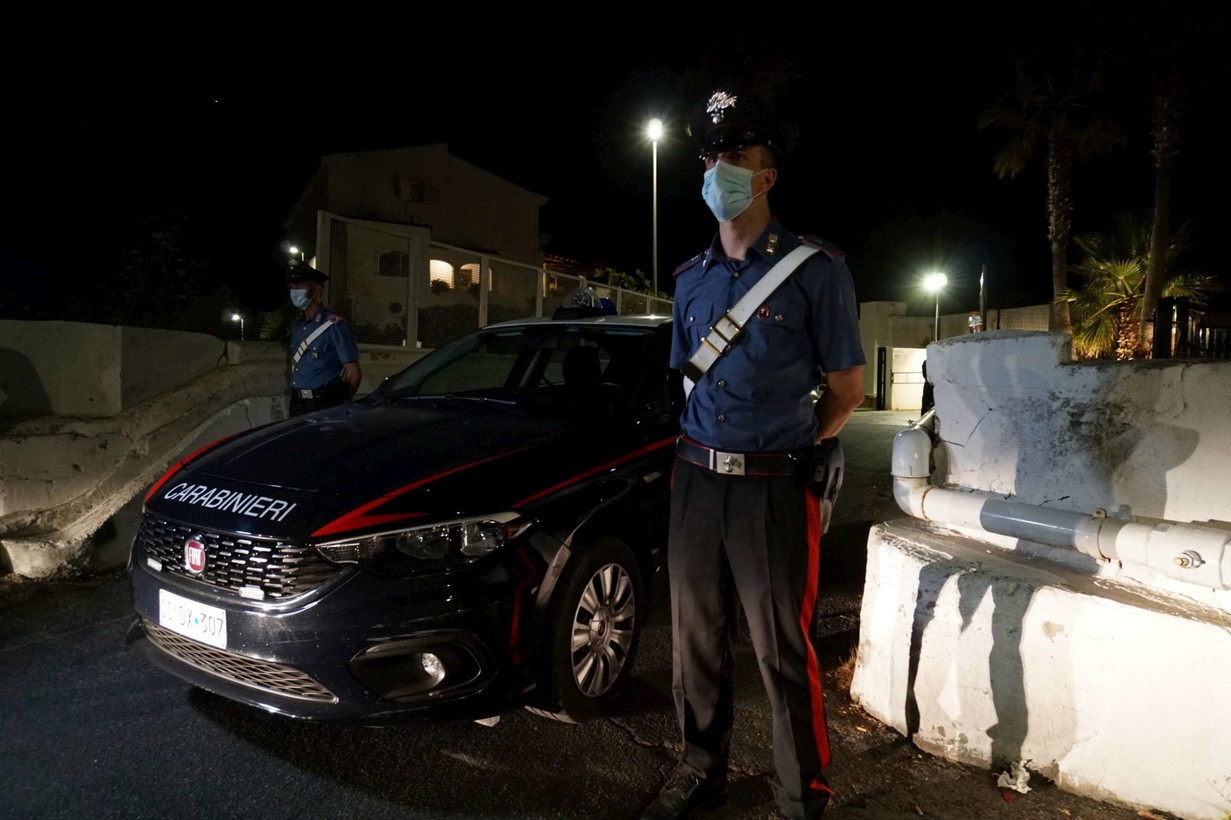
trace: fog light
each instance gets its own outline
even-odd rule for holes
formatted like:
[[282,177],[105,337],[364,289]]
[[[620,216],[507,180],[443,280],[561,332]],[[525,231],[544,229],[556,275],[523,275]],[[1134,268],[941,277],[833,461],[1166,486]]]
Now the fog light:
[[485,663],[494,665],[494,661],[487,659],[481,661],[482,647],[468,634],[460,632],[438,632],[431,635],[372,645],[359,653],[350,662],[350,670],[366,687],[384,699],[399,701],[409,701],[421,698],[440,698],[448,693],[459,694],[479,686]]
[[420,655],[420,663],[424,671],[431,680],[431,685],[437,685],[444,678],[445,672],[443,664],[438,656],[429,652],[425,652]]

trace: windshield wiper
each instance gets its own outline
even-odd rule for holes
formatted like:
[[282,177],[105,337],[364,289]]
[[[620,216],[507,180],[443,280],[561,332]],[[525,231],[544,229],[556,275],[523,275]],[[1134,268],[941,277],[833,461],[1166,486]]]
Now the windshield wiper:
[[464,400],[475,401],[499,404],[500,405],[514,407],[518,405],[518,401],[512,399],[502,398],[491,396],[450,393],[435,397],[438,398],[452,400]]

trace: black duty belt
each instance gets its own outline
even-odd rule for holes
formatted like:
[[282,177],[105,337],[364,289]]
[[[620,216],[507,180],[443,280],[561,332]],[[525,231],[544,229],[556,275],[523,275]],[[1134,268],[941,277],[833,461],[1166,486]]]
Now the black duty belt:
[[306,389],[292,388],[291,392],[294,397],[306,400],[332,398],[341,395],[341,384],[337,383],[332,383],[321,388],[311,389]]
[[682,435],[677,441],[677,457],[720,474],[756,476],[798,476],[806,456],[812,451],[776,452],[758,452],[746,453],[719,451],[704,446]]

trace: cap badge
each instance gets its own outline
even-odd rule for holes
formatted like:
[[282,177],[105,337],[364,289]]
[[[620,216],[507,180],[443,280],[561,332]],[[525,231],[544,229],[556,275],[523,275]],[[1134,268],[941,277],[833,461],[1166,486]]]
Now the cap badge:
[[713,123],[717,124],[721,122],[725,114],[727,108],[733,108],[737,101],[737,96],[732,95],[725,91],[717,91],[711,97],[707,103],[706,108],[706,112],[711,118]]

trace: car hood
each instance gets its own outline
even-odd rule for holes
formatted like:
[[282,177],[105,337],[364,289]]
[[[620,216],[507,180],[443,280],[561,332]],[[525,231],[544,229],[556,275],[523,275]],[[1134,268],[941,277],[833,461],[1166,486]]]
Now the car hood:
[[350,404],[262,427],[221,442],[167,477],[147,498],[146,507],[152,514],[223,530],[281,537],[327,539],[362,530],[391,528],[433,518],[506,509],[533,496],[537,488],[552,485],[582,471],[605,454],[583,444],[582,420],[533,418],[506,406],[470,401],[418,400],[395,405],[373,406]]

